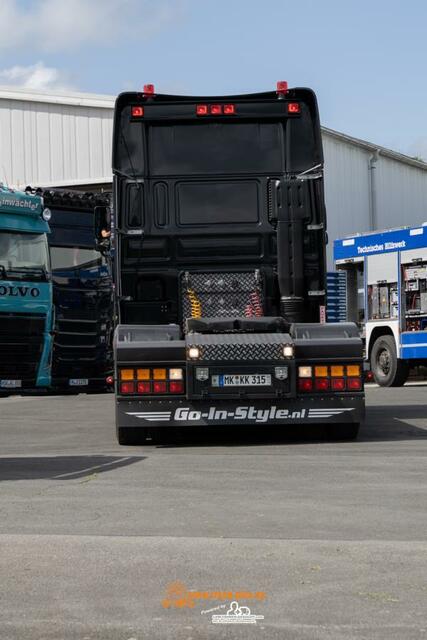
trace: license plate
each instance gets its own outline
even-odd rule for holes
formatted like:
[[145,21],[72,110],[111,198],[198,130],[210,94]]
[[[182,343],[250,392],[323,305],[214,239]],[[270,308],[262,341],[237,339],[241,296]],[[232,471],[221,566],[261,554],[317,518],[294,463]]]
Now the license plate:
[[69,386],[87,386],[89,382],[89,380],[87,379],[70,379],[69,382]]
[[0,380],[0,387],[3,388],[21,388],[22,386],[22,381],[20,380]]
[[267,374],[224,374],[220,375],[212,376],[212,386],[224,387],[235,386],[271,386],[271,375]]

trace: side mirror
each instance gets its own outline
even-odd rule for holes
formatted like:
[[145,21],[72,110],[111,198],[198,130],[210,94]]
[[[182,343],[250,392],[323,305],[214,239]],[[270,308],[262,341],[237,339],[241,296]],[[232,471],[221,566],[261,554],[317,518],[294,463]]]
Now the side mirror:
[[94,237],[97,248],[103,252],[107,252],[110,247],[111,227],[111,211],[109,207],[103,206],[96,206],[94,209]]

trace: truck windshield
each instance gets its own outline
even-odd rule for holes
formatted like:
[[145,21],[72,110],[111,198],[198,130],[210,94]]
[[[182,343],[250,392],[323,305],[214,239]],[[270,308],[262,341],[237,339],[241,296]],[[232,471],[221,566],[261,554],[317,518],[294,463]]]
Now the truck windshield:
[[76,247],[69,247],[51,246],[51,255],[52,271],[77,270],[83,269],[81,270],[95,269],[105,265],[106,264],[105,259],[99,251],[90,248]]
[[27,280],[46,280],[49,267],[49,255],[46,234],[19,233],[2,231],[0,234],[0,278],[4,279],[9,278]]

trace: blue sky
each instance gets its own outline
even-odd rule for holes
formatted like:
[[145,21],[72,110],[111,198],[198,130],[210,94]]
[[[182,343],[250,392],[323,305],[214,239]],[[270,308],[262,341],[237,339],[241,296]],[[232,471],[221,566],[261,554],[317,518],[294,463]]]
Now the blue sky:
[[270,90],[280,78],[288,81],[291,86],[310,86],[317,92],[323,125],[413,155],[427,157],[426,105],[427,101],[426,65],[427,57],[427,2],[423,0],[294,0],[211,0],[0,0],[2,11],[2,27],[0,35],[0,84],[46,89],[63,89],[112,94],[128,89],[139,89],[146,82],[154,82],[158,91],[197,94],[221,94]]

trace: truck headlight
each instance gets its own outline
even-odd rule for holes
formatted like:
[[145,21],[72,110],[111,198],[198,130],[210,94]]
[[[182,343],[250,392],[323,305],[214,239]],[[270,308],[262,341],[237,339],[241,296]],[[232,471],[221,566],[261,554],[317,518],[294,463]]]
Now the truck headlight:
[[46,222],[50,221],[51,217],[52,217],[51,210],[48,208],[44,208],[42,212],[42,217]]
[[284,357],[290,358],[294,357],[294,345],[290,344],[285,344],[283,347],[283,353]]

